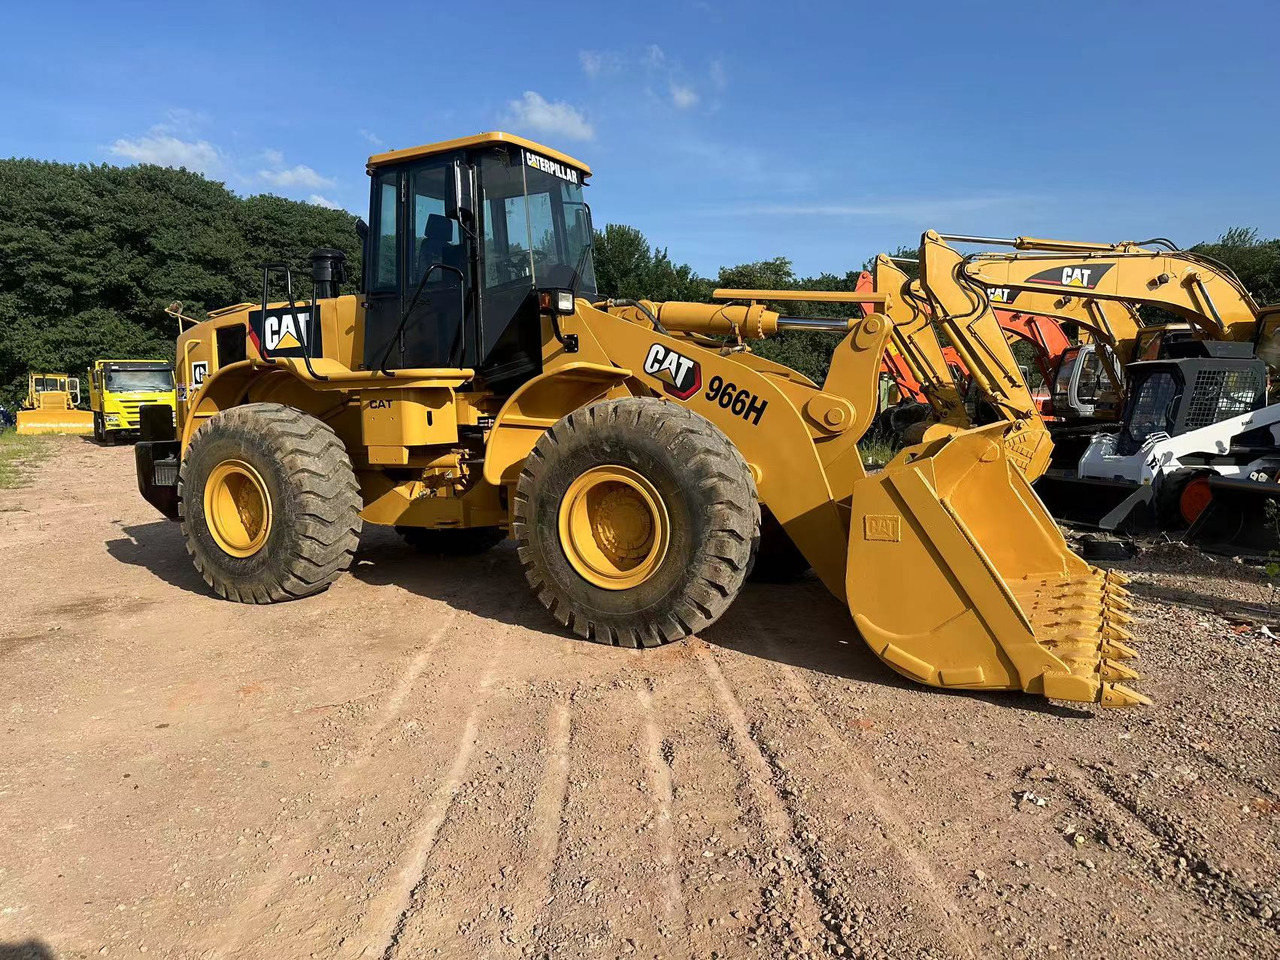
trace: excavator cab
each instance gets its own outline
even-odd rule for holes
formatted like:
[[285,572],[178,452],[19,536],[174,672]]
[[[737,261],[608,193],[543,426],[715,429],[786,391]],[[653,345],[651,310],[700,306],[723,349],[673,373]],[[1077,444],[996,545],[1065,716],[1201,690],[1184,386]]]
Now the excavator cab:
[[[1052,386],[1052,408],[1055,416],[1067,421],[1079,420],[1113,419],[1117,414],[1122,392],[1112,381],[1101,353],[1110,349],[1106,344],[1091,342],[1071,346],[1064,351],[1055,370]],[[1113,359],[1111,367],[1122,369]]]
[[592,224],[583,191],[591,170],[571,157],[507,134],[496,133],[371,157],[371,224],[367,235],[363,287],[366,300],[364,358],[365,369],[473,368],[489,389],[508,390],[542,372],[540,294],[569,295],[566,304],[571,313],[573,296],[595,297],[595,281],[591,256]]

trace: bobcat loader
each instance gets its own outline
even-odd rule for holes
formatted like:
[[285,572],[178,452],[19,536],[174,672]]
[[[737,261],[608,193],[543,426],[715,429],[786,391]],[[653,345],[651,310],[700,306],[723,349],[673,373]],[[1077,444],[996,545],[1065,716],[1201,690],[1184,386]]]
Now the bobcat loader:
[[[321,592],[349,566],[363,523],[395,526],[408,542],[432,554],[478,552],[510,537],[533,594],[557,621],[585,639],[631,647],[654,647],[710,628],[740,592],[758,553],[794,545],[850,613],[863,640],[891,668],[921,683],[957,690],[1020,690],[1053,698],[1118,706],[1149,702],[1125,684],[1133,679],[1123,579],[1089,566],[1072,552],[1007,452],[1004,423],[966,430],[903,450],[881,473],[867,474],[856,446],[875,414],[878,370],[893,325],[883,313],[851,318],[856,302],[886,303],[883,294],[717,290],[716,304],[602,300],[596,293],[591,257],[592,227],[582,188],[592,171],[579,160],[517,136],[490,133],[370,157],[371,199],[359,295],[340,295],[345,258],[333,249],[312,253],[312,297],[299,303],[287,268],[267,265],[262,302],[230,306],[185,329],[177,340],[178,424],[145,413],[136,455],[141,493],[181,526],[194,564],[218,596],[246,603],[280,602]],[[751,352],[746,342],[792,329],[827,330],[835,351],[823,386]],[[764,308],[763,301],[826,302],[831,318],[792,318]],[[284,298],[271,298],[268,275],[283,273]]]

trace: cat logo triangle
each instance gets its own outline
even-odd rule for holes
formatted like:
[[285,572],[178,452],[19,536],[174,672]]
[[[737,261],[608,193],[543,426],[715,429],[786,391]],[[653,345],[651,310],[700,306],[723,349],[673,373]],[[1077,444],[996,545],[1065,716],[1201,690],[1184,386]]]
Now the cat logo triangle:
[[287,332],[282,335],[273,349],[278,350],[293,349],[297,349],[302,346],[292,333]]

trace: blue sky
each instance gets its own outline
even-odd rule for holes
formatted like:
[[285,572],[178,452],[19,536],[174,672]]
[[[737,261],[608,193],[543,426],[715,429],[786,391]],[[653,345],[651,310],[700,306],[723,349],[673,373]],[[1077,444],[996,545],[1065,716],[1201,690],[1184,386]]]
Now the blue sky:
[[242,3],[174,4],[118,2],[8,4],[0,16],[6,51],[0,62],[0,154],[79,162],[160,162],[197,168],[242,193],[269,192],[363,212],[368,204],[364,161],[370,153],[499,128],[528,135],[588,162],[597,171],[588,194],[597,223],[628,222],[701,272],[764,257],[789,256],[802,274],[851,269],[878,251],[917,241],[921,230],[1113,240],[1163,235],[1187,245],[1241,224],[1279,235],[1280,78],[1274,59],[1280,2],[1088,2],[741,3],[713,0],[632,4],[552,2]]

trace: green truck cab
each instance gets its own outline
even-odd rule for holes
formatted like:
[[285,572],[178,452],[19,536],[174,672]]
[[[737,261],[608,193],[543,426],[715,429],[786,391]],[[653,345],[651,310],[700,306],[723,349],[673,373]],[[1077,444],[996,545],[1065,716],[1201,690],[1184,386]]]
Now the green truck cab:
[[141,410],[144,406],[165,406],[176,414],[176,401],[173,364],[164,360],[97,360],[88,371],[90,409],[93,413],[94,438],[101,443],[114,443],[125,438],[136,438],[139,433]]

